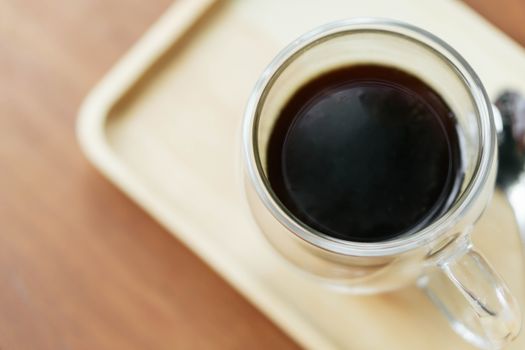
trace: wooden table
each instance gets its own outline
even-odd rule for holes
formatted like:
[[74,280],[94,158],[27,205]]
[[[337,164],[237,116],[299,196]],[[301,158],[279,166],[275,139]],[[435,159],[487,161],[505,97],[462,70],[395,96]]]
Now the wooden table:
[[[171,1],[87,0],[65,1],[5,0],[0,3],[0,307],[0,349],[185,349],[189,348],[246,349],[292,349],[298,346],[190,252],[95,171],[82,156],[76,142],[74,130],[76,113],[82,98],[112,64],[168,6]],[[525,44],[525,3],[521,0],[467,0],[471,5],[521,43]]]

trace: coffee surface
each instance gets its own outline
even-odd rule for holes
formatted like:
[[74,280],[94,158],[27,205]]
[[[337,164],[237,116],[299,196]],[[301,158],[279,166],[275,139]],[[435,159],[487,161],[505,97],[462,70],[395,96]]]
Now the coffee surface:
[[376,65],[357,65],[340,68],[323,74],[301,86],[284,106],[275,122],[267,150],[267,173],[272,190],[291,214],[306,225],[324,234],[347,241],[374,242],[390,239],[420,229],[434,220],[448,208],[457,195],[462,176],[458,134],[454,114],[442,98],[424,82],[412,75],[394,68]]

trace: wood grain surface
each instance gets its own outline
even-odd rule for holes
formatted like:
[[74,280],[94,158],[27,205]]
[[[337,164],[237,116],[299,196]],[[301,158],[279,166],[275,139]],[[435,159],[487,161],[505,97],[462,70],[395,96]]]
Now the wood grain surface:
[[[70,1],[2,0],[0,6],[0,349],[288,349],[297,348],[294,343],[190,252],[95,171],[82,156],[76,142],[74,130],[76,112],[85,94],[114,62],[169,5],[169,0],[80,0]],[[518,0],[467,0],[471,5],[517,40],[525,45],[525,2]]]

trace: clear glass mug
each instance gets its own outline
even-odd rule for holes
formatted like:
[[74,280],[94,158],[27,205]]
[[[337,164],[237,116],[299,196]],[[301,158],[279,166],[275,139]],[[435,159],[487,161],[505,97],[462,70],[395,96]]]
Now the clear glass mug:
[[[481,348],[500,348],[513,339],[519,332],[521,325],[520,308],[504,283],[483,257],[472,246],[470,234],[492,195],[497,167],[497,143],[493,109],[484,87],[471,67],[454,49],[431,33],[401,22],[378,19],[352,19],[327,24],[300,37],[279,53],[262,74],[249,99],[243,122],[242,139],[246,193],[251,210],[260,228],[274,248],[295,265],[319,277],[325,282],[353,293],[378,293],[398,288],[416,282],[450,321],[451,326],[467,340]],[[271,189],[265,173],[265,152],[269,136],[279,110],[300,85],[323,72],[342,66],[359,63],[373,63],[395,67],[411,73],[424,81],[442,96],[455,113],[461,138],[464,179],[460,194],[448,211],[420,231],[381,242],[365,243],[340,240],[316,231],[295,218],[281,203]]]

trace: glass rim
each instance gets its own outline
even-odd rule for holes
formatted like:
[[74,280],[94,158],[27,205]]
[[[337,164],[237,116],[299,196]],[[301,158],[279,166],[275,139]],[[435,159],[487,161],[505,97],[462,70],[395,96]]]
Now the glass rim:
[[[489,179],[490,171],[495,155],[496,136],[491,103],[479,77],[463,57],[452,47],[432,33],[410,24],[396,20],[379,18],[354,18],[331,22],[316,28],[302,35],[280,51],[263,72],[252,91],[245,110],[242,128],[243,160],[249,177],[259,198],[275,218],[293,234],[312,245],[337,254],[356,256],[382,256],[399,254],[423,246],[437,238],[447,229],[455,225],[475,202]],[[361,32],[381,32],[400,36],[413,41],[431,50],[447,63],[458,77],[462,80],[475,105],[478,122],[479,145],[477,162],[470,181],[456,202],[440,217],[424,228],[412,234],[399,236],[389,240],[374,242],[359,242],[343,240],[329,236],[306,225],[293,217],[271,190],[260,161],[257,135],[260,112],[268,92],[279,75],[293,60],[306,50],[315,45],[338,36]]]

